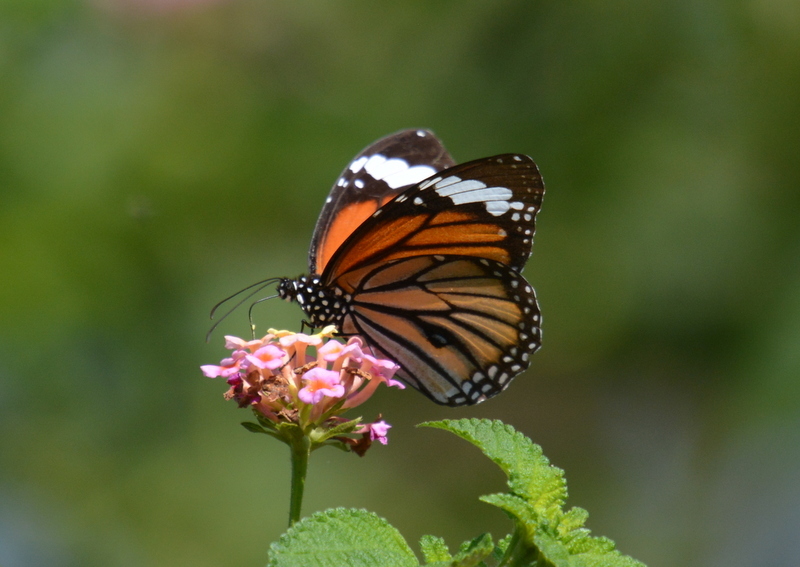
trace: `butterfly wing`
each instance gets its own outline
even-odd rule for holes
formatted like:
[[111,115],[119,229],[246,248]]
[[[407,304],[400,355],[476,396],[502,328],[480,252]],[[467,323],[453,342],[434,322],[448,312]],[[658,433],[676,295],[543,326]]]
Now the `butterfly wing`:
[[313,235],[309,255],[310,274],[321,274],[334,253],[356,228],[379,208],[413,185],[454,164],[454,162],[441,143],[431,131],[419,129],[411,129],[398,132],[375,142],[359,153],[345,169],[331,190],[317,222]]
[[429,255],[448,255],[469,256],[497,261],[520,272],[530,255],[535,225],[535,217],[540,207],[544,191],[543,181],[535,164],[527,155],[506,154],[464,163],[442,171],[409,189],[376,211],[351,234],[336,251],[326,265],[322,277],[323,283],[333,283],[344,274],[372,265],[400,258]]
[[357,280],[348,312],[342,321],[342,332],[366,337],[370,347],[399,364],[398,376],[438,403],[454,406],[477,403],[502,391],[514,377],[528,367],[531,355],[540,347],[540,314],[533,289],[520,274],[499,262],[471,257],[438,255],[404,258],[368,267],[359,274],[346,274],[344,278]]
[[322,276],[322,285],[339,288],[349,299],[349,308],[340,325],[341,333],[362,335],[377,351],[401,364],[398,376],[439,403],[450,405],[474,404],[503,390],[514,376],[524,370],[540,344],[540,314],[533,289],[519,273],[530,255],[536,217],[545,188],[535,163],[525,155],[506,154],[453,166],[410,188],[378,210],[346,239],[327,264]]

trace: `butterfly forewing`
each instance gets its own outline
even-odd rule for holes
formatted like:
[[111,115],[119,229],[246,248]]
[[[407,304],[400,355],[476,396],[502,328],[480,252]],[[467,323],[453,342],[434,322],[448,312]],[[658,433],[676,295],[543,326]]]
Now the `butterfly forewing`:
[[322,272],[333,254],[354,230],[373,214],[376,210],[410,187],[444,169],[453,166],[454,162],[441,143],[431,131],[419,129],[410,129],[393,134],[373,143],[356,156],[344,170],[331,190],[315,227],[309,254],[310,273],[317,274]]
[[422,256],[391,261],[366,268],[353,292],[349,312],[342,321],[343,332],[368,337],[369,345],[401,366],[398,376],[439,403],[451,405],[474,403],[498,393],[505,388],[513,377],[529,366],[530,356],[540,347],[539,312],[534,291],[521,275],[499,262],[463,256]]
[[535,164],[528,156],[507,154],[465,163],[442,171],[409,189],[378,210],[355,230],[334,254],[323,273],[323,281],[333,283],[344,274],[370,265],[395,259],[435,254],[471,256],[493,260],[520,271],[530,255],[536,215],[540,207],[544,189],[541,177]]

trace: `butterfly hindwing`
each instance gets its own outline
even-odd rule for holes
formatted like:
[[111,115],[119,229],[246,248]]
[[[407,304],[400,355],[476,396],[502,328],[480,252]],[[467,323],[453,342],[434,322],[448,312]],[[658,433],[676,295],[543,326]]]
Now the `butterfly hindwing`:
[[506,154],[464,163],[442,171],[412,187],[376,211],[349,236],[326,265],[322,280],[333,284],[344,274],[377,263],[399,258],[436,254],[471,256],[497,261],[520,272],[530,255],[536,215],[540,207],[544,189],[543,182],[536,166],[529,157],[518,154]]
[[309,255],[310,274],[321,273],[334,253],[354,230],[379,208],[410,187],[441,170],[453,166],[454,162],[441,143],[431,131],[420,129],[409,129],[390,135],[375,142],[358,154],[344,170],[331,190],[319,217],[313,234]]
[[528,367],[531,355],[540,347],[540,314],[533,289],[521,275],[499,262],[471,257],[438,255],[406,258],[370,266],[361,273],[347,314],[342,321],[342,332],[366,337],[369,346],[401,365],[397,375],[438,403],[450,405],[474,404],[503,390],[513,377]]

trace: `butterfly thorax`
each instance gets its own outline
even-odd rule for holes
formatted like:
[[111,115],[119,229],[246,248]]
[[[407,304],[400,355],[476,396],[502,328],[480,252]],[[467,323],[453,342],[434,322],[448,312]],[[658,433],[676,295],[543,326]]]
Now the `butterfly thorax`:
[[285,278],[280,281],[277,290],[278,296],[284,300],[297,302],[309,318],[309,323],[316,328],[332,325],[340,326],[341,321],[347,312],[348,304],[348,298],[339,287],[323,285],[319,277],[302,275],[296,279]]

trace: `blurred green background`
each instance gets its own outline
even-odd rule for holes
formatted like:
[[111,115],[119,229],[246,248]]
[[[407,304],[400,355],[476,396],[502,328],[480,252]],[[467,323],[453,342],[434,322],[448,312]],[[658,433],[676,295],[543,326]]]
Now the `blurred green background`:
[[[339,505],[372,509],[398,527],[413,545],[426,532],[446,537],[451,546],[488,530],[499,537],[511,527],[501,512],[476,500],[505,486],[502,474],[465,443],[444,433],[412,427],[423,420],[474,416],[504,419],[532,438],[568,476],[571,505],[589,509],[589,527],[650,566],[790,566],[800,557],[800,5],[790,0],[692,1],[383,2],[259,0],[6,0],[0,7],[0,560],[2,566],[64,566],[263,565],[287,518],[289,466],[285,447],[240,428],[248,414],[223,401],[224,383],[203,378],[197,366],[221,358],[223,333],[247,334],[246,310],[235,313],[207,345],[208,309],[224,296],[262,278],[303,273],[308,242],[326,193],[348,160],[371,141],[405,127],[431,127],[459,162],[504,152],[527,152],[539,164],[548,188],[527,276],[537,289],[544,315],[544,347],[507,393],[480,406],[457,410],[436,406],[412,390],[383,392],[362,408],[367,419],[380,412],[393,424],[388,447],[376,446],[364,459],[327,449],[312,456],[305,513]],[[300,308],[272,300],[255,311],[259,325],[299,329]]]

